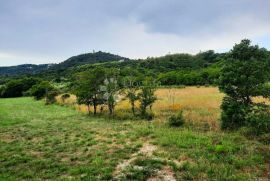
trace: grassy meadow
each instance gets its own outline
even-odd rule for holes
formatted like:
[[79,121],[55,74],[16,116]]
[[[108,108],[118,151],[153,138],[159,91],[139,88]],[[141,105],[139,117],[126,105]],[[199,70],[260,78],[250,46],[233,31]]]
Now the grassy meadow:
[[[90,117],[85,114],[86,108],[75,104],[76,98],[73,96],[63,102],[59,97],[57,105],[44,105],[44,101],[35,101],[31,98],[0,99],[0,180],[238,180],[270,180],[270,150],[269,141],[259,141],[255,138],[250,138],[243,135],[243,130],[236,132],[223,132],[219,130],[220,104],[223,96],[215,87],[188,87],[181,89],[159,89],[156,93],[159,99],[152,108],[157,118],[150,122],[143,120],[131,120],[109,119],[103,116]],[[183,110],[187,123],[183,128],[170,128],[166,123],[167,116],[179,110]],[[130,114],[128,100],[122,100],[116,108],[116,113],[120,118]],[[58,104],[73,105],[71,106],[62,106]]]

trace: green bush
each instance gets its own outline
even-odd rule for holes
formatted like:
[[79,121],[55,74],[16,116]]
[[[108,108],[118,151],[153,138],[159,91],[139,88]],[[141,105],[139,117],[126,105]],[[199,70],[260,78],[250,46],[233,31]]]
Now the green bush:
[[248,107],[242,103],[237,101],[234,99],[230,97],[224,97],[221,107],[222,111],[221,116],[221,128],[224,129],[236,129],[246,125],[247,121],[247,115],[249,111],[249,107]]
[[258,104],[253,107],[251,112],[249,112],[248,117],[248,124],[252,129],[254,133],[258,135],[260,134],[269,133],[270,131],[270,118],[269,107],[265,105],[262,105]]
[[56,102],[56,99],[55,98],[58,94],[59,93],[55,90],[54,90],[47,92],[47,93],[45,97],[45,101],[47,105],[50,104],[52,104]]
[[155,116],[153,112],[146,112],[143,116],[142,114],[142,118],[147,120],[150,121],[155,118],[153,117]]
[[183,113],[181,110],[177,115],[174,115],[169,118],[169,125],[172,127],[179,127],[183,125],[184,124],[184,120]]
[[39,84],[33,86],[29,91],[31,96],[35,96],[33,97],[37,100],[39,100],[45,97],[47,93],[49,93],[51,91],[55,90],[53,86],[48,82],[46,81],[44,81]]

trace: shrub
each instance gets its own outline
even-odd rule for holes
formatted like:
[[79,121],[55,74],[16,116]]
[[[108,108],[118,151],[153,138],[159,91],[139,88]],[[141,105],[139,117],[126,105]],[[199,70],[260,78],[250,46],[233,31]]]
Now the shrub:
[[176,115],[171,116],[169,119],[169,125],[172,127],[179,127],[183,125],[184,124],[184,120],[183,113],[182,111],[180,112]]
[[269,107],[265,105],[256,104],[249,113],[247,117],[248,121],[248,125],[251,127],[255,134],[259,135],[260,134],[269,133],[270,131],[270,120]]
[[151,121],[154,117],[155,116],[153,112],[148,113],[150,112],[146,112],[143,116],[143,118],[149,121]]
[[247,115],[249,111],[249,107],[242,103],[237,101],[230,97],[224,97],[221,107],[222,111],[221,118],[221,128],[224,129],[235,129],[246,125],[247,121]]
[[55,98],[58,94],[59,93],[55,90],[54,90],[47,92],[47,93],[45,97],[45,101],[47,105],[50,104],[52,104],[56,102],[56,99]]
[[51,91],[55,90],[53,86],[48,82],[46,81],[44,81],[39,84],[33,86],[30,90],[30,92],[29,90],[31,96],[35,96],[33,97],[37,100],[39,100],[45,97],[47,93],[49,93]]

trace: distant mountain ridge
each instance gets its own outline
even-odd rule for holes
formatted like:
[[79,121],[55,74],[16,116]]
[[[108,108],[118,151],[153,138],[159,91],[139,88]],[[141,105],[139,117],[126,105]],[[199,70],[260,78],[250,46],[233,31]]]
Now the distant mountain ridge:
[[39,65],[29,64],[25,64],[16,66],[4,67],[0,67],[0,76],[12,76],[26,74],[37,74],[43,72],[47,70],[62,70],[82,65],[89,64],[101,63],[108,62],[124,60],[130,60],[127,58],[123,57],[109,53],[99,51],[97,52],[89,53],[77,55],[70,58],[58,64],[45,64]]
[[43,64],[39,65],[31,64],[23,64],[21,65],[5,67],[0,67],[0,75],[3,76],[10,76],[26,74],[37,74],[47,70],[51,67],[55,65],[53,64]]

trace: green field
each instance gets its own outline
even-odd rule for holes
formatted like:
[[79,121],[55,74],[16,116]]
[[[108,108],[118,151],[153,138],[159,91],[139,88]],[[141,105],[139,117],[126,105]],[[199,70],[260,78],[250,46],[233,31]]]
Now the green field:
[[69,107],[54,105],[45,106],[43,101],[35,101],[30,98],[20,98],[16,99],[0,99],[0,180],[148,180],[245,180],[270,180],[270,152],[269,145],[261,141],[243,136],[241,132],[227,133],[219,131],[195,131],[190,128],[170,128],[165,124],[155,124],[155,122],[139,121],[127,121],[107,120],[97,117],[89,117]]

